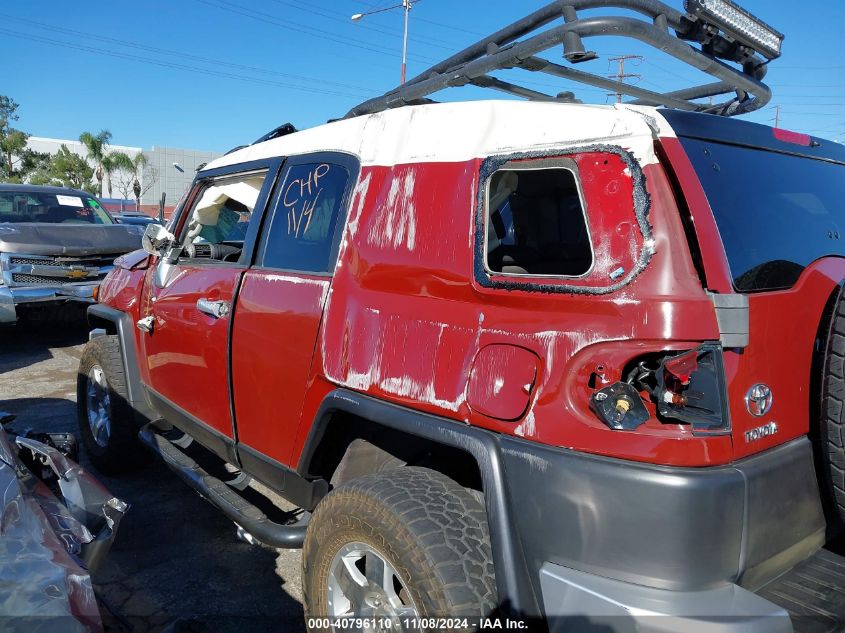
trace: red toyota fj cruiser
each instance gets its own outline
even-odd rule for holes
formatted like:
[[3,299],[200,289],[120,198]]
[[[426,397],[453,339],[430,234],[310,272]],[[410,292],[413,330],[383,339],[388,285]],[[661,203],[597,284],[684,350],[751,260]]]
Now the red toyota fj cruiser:
[[[78,383],[79,428],[93,463],[103,470],[121,471],[139,461],[137,437],[238,525],[244,537],[277,547],[303,547],[303,584],[309,629],[332,629],[342,617],[389,617],[396,629],[478,626],[475,616],[497,615],[534,621],[553,630],[744,631],[834,630],[845,622],[843,560],[823,547],[844,520],[845,252],[845,148],[832,142],[726,118],[761,107],[771,95],[761,80],[783,37],[727,0],[690,0],[685,15],[653,0],[565,0],[552,3],[334,122],[298,133],[287,125],[202,170],[168,228],[149,227],[143,251],[123,257],[101,286],[100,303],[88,309],[93,334],[81,360]],[[562,44],[568,62],[589,61],[581,38],[605,34],[634,36],[717,77],[717,82],[664,94],[616,83],[536,56]],[[525,70],[575,79],[635,97],[619,106],[580,106],[571,94],[545,95],[512,79]],[[253,477],[305,510],[296,524],[277,524],[238,493]],[[466,83],[529,97],[533,100],[431,104],[427,94]],[[184,450],[193,440],[228,464],[229,476],[215,476]],[[603,5],[624,6],[648,17],[581,17],[575,12]],[[707,97],[733,93],[725,103],[709,104]]]

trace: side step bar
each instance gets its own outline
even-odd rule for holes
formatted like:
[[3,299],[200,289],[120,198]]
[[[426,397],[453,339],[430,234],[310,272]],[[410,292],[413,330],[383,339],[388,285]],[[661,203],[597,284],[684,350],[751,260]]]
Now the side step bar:
[[308,523],[309,514],[293,524],[284,525],[273,522],[258,508],[233,491],[225,482],[207,473],[190,457],[177,448],[171,441],[159,434],[151,424],[146,424],[139,432],[139,439],[188,484],[219,509],[237,525],[259,542],[274,547],[288,549],[298,549],[302,548]]

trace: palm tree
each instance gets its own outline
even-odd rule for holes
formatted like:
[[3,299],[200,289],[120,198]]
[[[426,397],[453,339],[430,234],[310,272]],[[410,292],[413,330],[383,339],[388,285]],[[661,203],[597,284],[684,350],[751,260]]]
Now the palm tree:
[[111,132],[107,130],[101,130],[97,135],[93,135],[89,132],[85,132],[80,135],[79,140],[87,148],[89,161],[93,162],[95,169],[94,174],[98,183],[99,194],[102,198],[103,192],[103,180],[106,172],[104,162],[106,161],[108,144],[112,136]]
[[[140,210],[140,199],[142,191],[142,186],[140,180],[144,173],[145,169],[149,163],[148,157],[142,152],[138,152],[131,160],[131,166],[129,169],[134,175],[133,192],[135,193],[136,203],[136,210]],[[147,184],[147,190],[151,185],[152,184]],[[155,178],[153,178],[151,182],[155,182]]]
[[101,164],[103,172],[106,178],[109,196],[109,199],[113,197],[112,193],[113,189],[112,184],[112,173],[121,169],[131,173],[136,173],[134,162],[128,155],[123,152],[116,151],[105,154],[101,160]]

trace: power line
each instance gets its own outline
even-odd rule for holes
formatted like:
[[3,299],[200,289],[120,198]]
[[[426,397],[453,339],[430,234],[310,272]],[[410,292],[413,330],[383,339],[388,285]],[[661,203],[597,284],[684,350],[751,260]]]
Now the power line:
[[[271,0],[277,4],[290,7],[305,12],[348,25],[351,20],[349,15],[342,12],[324,8],[318,8],[307,6],[300,2],[293,2],[285,0]],[[418,36],[414,38],[414,44],[422,44],[446,50],[454,50],[456,47],[454,43],[428,36],[424,37]],[[392,38],[400,39],[401,37],[397,29],[391,29],[358,22],[354,29],[359,30],[366,30],[390,36]],[[418,21],[417,15],[413,20]]]
[[313,77],[293,74],[257,67],[214,59],[168,49],[159,48],[140,44],[124,40],[51,25],[0,13],[0,18],[28,24],[38,28],[62,34],[68,34],[92,40],[111,42],[122,46],[164,55],[180,57],[218,66],[224,66],[257,73],[273,75],[310,82],[318,83],[355,90],[360,90],[362,86],[342,83]]
[[780,102],[783,104],[797,106],[802,106],[825,107],[845,107],[845,103],[829,103],[801,102],[787,101],[785,100]]
[[784,84],[778,83],[767,83],[771,87],[778,87],[801,88],[845,88],[842,84],[808,84],[788,83]]
[[782,110],[782,112],[789,114],[801,115],[812,116],[829,116],[842,117],[844,116],[842,112],[810,112],[802,111]]
[[49,45],[79,50],[112,57],[118,58],[205,75],[279,87],[311,93],[356,98],[367,97],[362,93],[352,93],[335,91],[271,80],[252,77],[217,71],[171,62],[163,61],[115,51],[109,51],[85,45],[60,41],[47,37],[21,33],[0,27],[0,32],[12,37],[45,43]]
[[[372,45],[328,31],[305,25],[286,19],[282,20],[273,15],[252,9],[224,0],[197,0],[197,1],[212,7],[247,17],[265,24],[269,22],[274,25],[284,29],[302,33],[344,45],[381,54],[395,55],[395,51],[391,49]],[[425,63],[433,63],[432,59],[419,56],[411,56],[416,60]]]
[[[443,28],[447,28],[459,32],[470,34],[479,37],[484,37],[488,34],[485,33],[456,26],[452,24],[444,23],[420,17],[414,17],[416,21],[427,23]],[[379,5],[364,1],[365,0],[354,0],[359,4],[363,5],[371,9],[380,8]]]

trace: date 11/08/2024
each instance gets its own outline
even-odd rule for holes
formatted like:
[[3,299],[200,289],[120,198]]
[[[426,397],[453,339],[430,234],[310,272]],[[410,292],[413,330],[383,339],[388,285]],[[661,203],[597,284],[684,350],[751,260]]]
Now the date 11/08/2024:
[[351,630],[388,631],[420,632],[434,630],[448,632],[455,632],[483,630],[524,630],[528,629],[528,624],[521,620],[500,618],[430,617],[351,617],[326,617],[322,618],[314,617],[308,618],[307,625],[309,629],[332,629],[336,631]]

